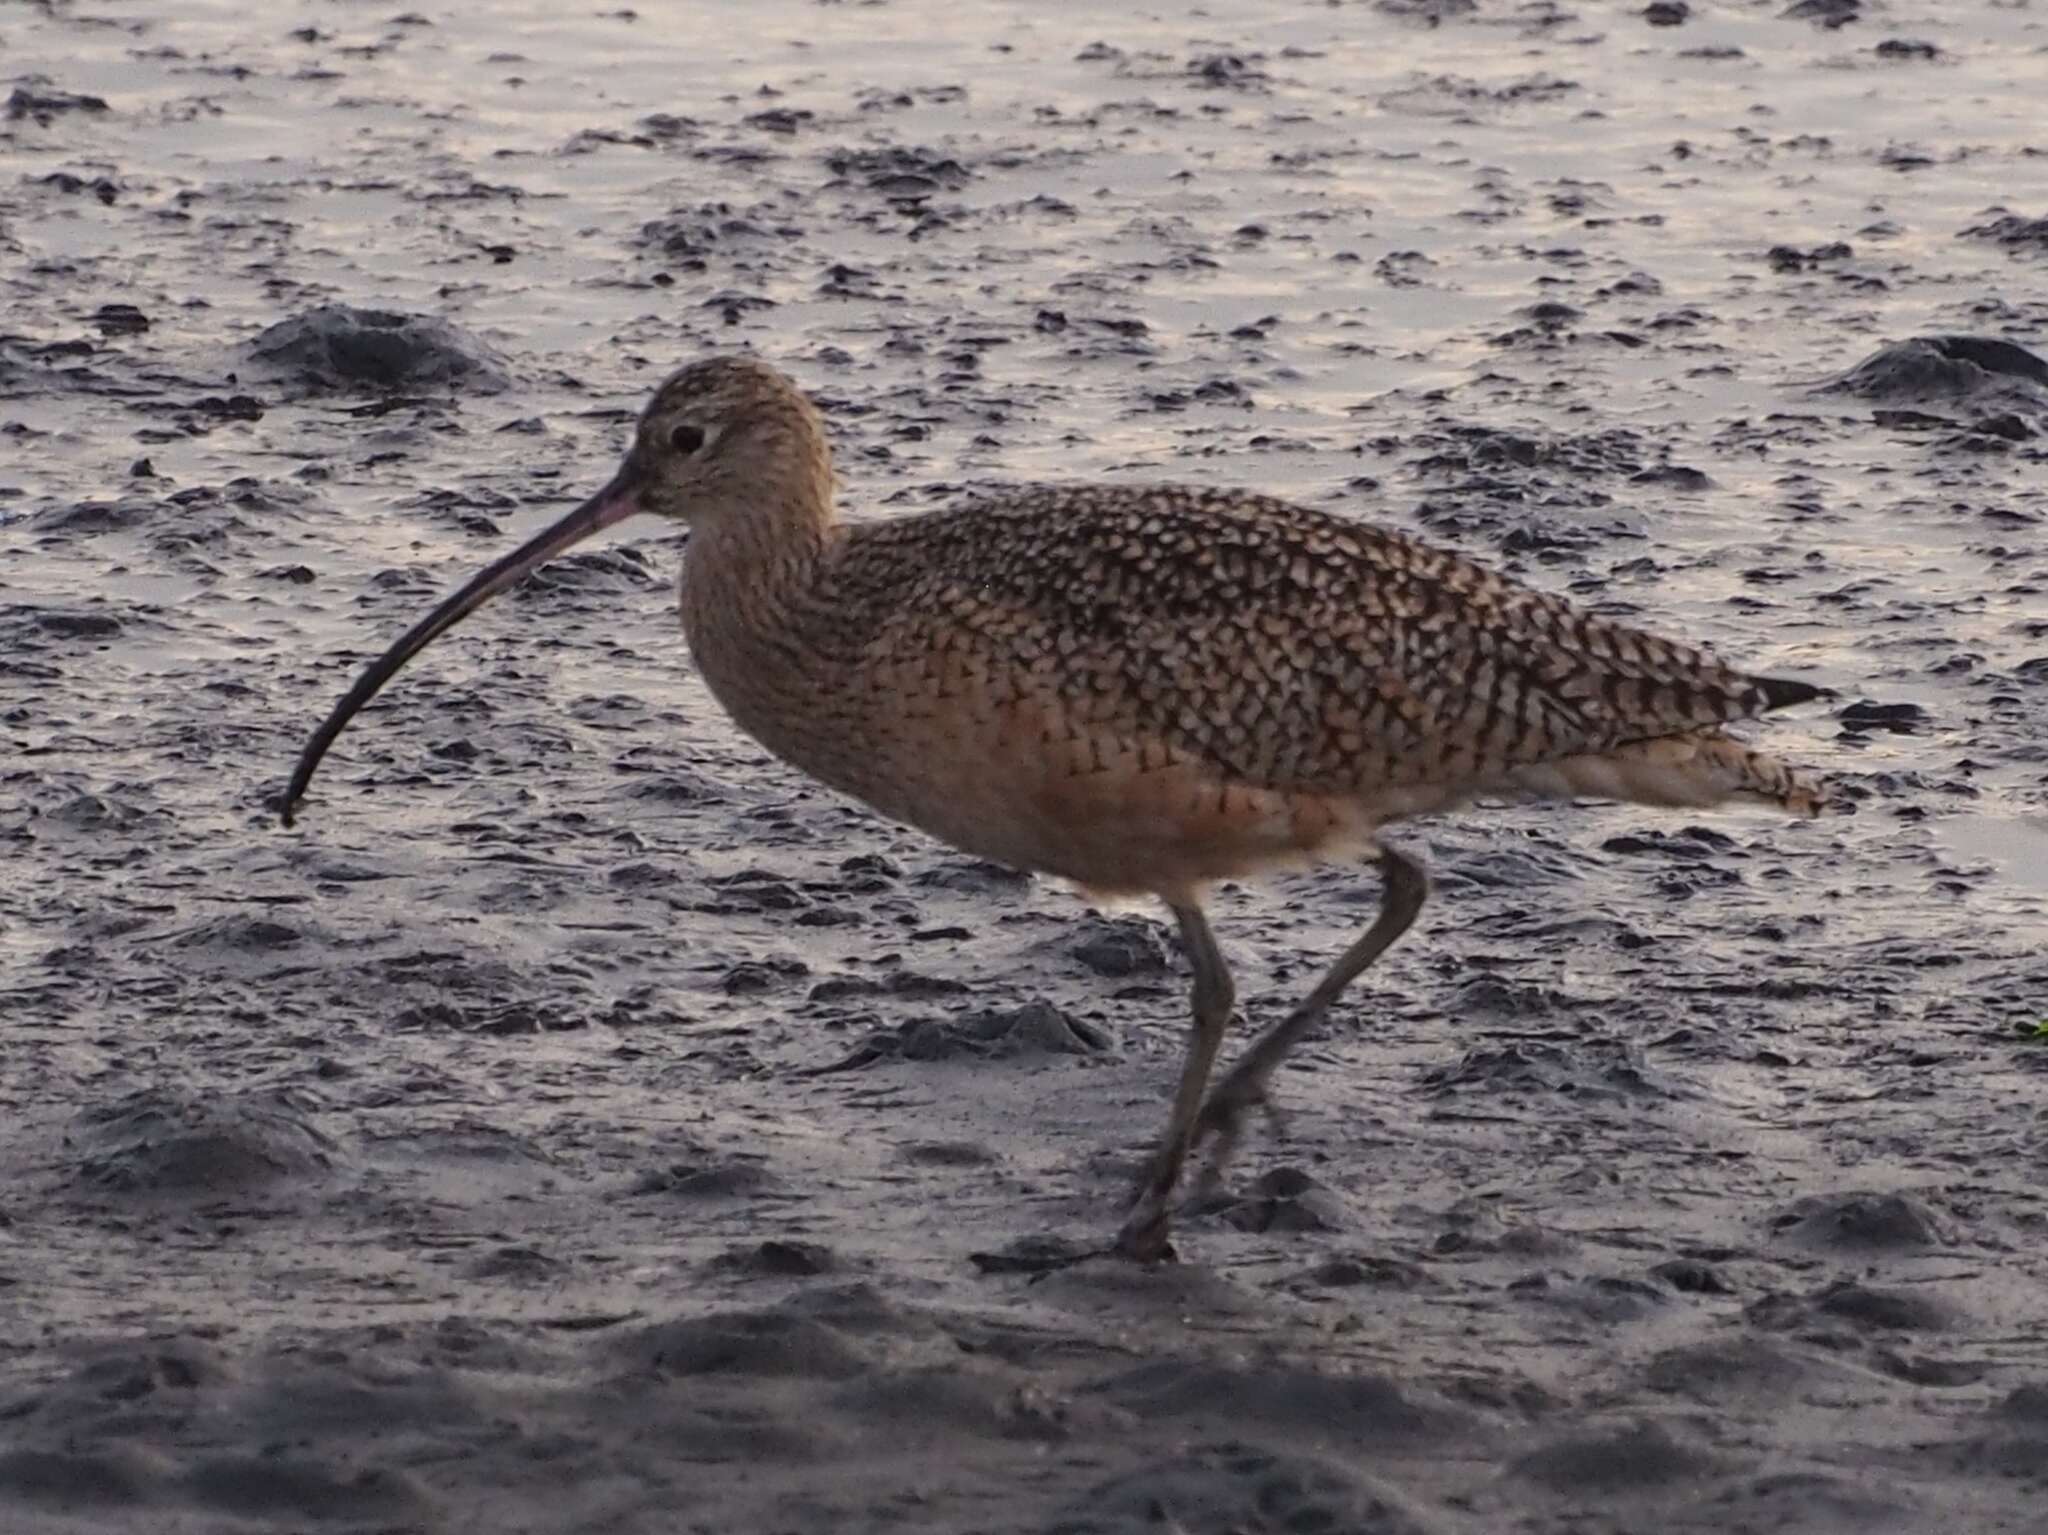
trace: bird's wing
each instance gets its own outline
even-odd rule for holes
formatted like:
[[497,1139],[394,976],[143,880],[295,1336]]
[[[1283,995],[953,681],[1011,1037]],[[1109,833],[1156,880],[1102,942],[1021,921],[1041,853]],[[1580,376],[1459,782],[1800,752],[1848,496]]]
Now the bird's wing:
[[1028,684],[1050,688],[1079,716],[1102,729],[1166,743],[1252,785],[1329,793],[1390,784],[1488,781],[1511,769],[1734,721],[1815,695],[1817,688],[1742,675],[1707,653],[1597,616],[1418,540],[1270,498],[1178,487],[1031,487],[981,505],[858,530],[843,577],[876,587],[890,645],[972,641]]

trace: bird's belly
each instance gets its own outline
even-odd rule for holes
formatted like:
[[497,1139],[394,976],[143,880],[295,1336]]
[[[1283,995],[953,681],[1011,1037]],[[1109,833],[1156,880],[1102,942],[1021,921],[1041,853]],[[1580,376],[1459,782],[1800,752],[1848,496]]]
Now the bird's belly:
[[1019,869],[1056,876],[1102,895],[1152,894],[1175,900],[1215,881],[1362,851],[1385,821],[1438,808],[1454,794],[1437,786],[1331,791],[1271,787],[1244,782],[1203,756],[1070,705],[1054,690],[990,684],[986,670],[921,664],[811,677],[795,690],[783,688],[770,666],[725,667],[699,652],[708,681],[738,723],[771,751],[810,775],[962,851]]
[[1302,793],[1235,782],[1214,765],[1159,743],[1096,728],[1072,729],[1059,708],[1019,706],[984,716],[929,717],[875,754],[878,771],[868,782],[842,784],[874,807],[967,852],[1010,866],[1061,877],[1100,895],[1157,894],[1174,900],[1210,882],[1357,850],[1369,843],[1382,817],[1369,797]]

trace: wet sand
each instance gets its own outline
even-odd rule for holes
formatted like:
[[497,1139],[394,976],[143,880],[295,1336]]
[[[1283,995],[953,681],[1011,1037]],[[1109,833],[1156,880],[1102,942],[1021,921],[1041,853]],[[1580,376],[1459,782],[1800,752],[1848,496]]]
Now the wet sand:
[[[1437,1],[1129,11],[783,3],[562,16],[551,6],[278,12],[187,1],[143,11],[52,3],[1,13],[0,649],[0,1529],[44,1532],[383,1531],[2034,1532],[2048,1479],[2048,1202],[2041,1190],[2048,978],[2048,194],[2040,106],[2048,23],[2025,9],[1705,5],[1590,11]],[[571,556],[428,651],[341,740],[292,832],[270,812],[303,739],[362,664],[459,580],[608,478],[644,392],[682,360],[729,347],[769,356],[827,411],[851,517],[887,516],[1018,479],[1168,479],[1264,489],[1421,532],[1589,603],[1839,693],[1768,727],[1774,748],[1833,777],[1855,811],[1810,824],[1611,807],[1491,807],[1408,829],[1439,897],[1281,1078],[1286,1129],[1251,1135],[1228,1195],[1181,1218],[1178,1265],[1028,1272],[1033,1254],[1101,1240],[1158,1125],[1185,1028],[1184,970],[1168,925],[959,857],[803,781],[734,732],[691,671],[672,608],[680,539],[650,523]],[[1372,916],[1375,876],[1337,868],[1217,895],[1250,1037]]]

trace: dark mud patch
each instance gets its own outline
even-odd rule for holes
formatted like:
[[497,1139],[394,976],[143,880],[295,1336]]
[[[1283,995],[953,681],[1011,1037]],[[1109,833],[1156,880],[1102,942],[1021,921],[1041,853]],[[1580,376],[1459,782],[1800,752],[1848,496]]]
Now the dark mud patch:
[[760,1195],[778,1191],[783,1185],[772,1171],[754,1162],[735,1159],[714,1159],[700,1162],[682,1162],[643,1174],[633,1183],[632,1192],[636,1194],[664,1194],[689,1199],[722,1199]]
[[1331,1529],[1363,1535],[1430,1535],[1442,1528],[1418,1515],[1395,1492],[1334,1457],[1328,1460],[1252,1445],[1229,1442],[1196,1447],[1162,1463],[1099,1482],[1076,1497],[1072,1507],[1043,1526],[1046,1535],[1132,1535],[1165,1527],[1187,1531],[1189,1535],[1225,1535],[1245,1529]]
[[1880,1471],[1854,1477],[1824,1472],[1778,1472],[1741,1479],[1734,1487],[1714,1495],[1711,1512],[1734,1528],[1808,1532],[1812,1535],[1912,1535],[1927,1528],[1927,1504],[1911,1487]]
[[713,1260],[715,1269],[742,1277],[768,1279],[809,1278],[838,1272],[846,1266],[842,1257],[826,1244],[804,1241],[772,1240],[748,1246],[734,1247]]
[[1092,1389],[1144,1418],[1206,1419],[1215,1411],[1228,1410],[1241,1422],[1287,1437],[1358,1447],[1411,1445],[1441,1434],[1464,1437],[1479,1431],[1480,1420],[1473,1413],[1386,1376],[1325,1374],[1308,1368],[1236,1368],[1223,1365],[1164,1363],[1148,1364],[1100,1382]]
[[45,75],[33,74],[21,78],[9,94],[5,109],[6,118],[11,122],[31,121],[39,127],[49,128],[59,117],[75,113],[90,115],[104,114],[110,111],[109,103],[100,96],[60,89]]
[[1788,1401],[1825,1386],[1843,1367],[1827,1357],[1810,1355],[1766,1338],[1738,1335],[1667,1349],[1650,1360],[1644,1371],[1644,1382],[1655,1392],[1706,1402]]
[[925,1018],[872,1034],[849,1055],[819,1071],[836,1073],[895,1061],[937,1062],[960,1059],[1008,1059],[1047,1056],[1100,1054],[1111,1048],[1108,1034],[1099,1027],[1040,1000],[1015,1009],[975,1013],[953,1018]]
[[732,1375],[787,1377],[809,1381],[838,1381],[861,1375],[870,1367],[872,1356],[858,1341],[826,1323],[782,1312],[729,1312],[638,1329],[613,1341],[608,1350],[623,1366],[667,1376]]
[[1311,1284],[1330,1289],[1381,1288],[1403,1291],[1434,1289],[1442,1284],[1422,1264],[1401,1257],[1372,1253],[1338,1255],[1320,1262],[1306,1277]]
[[1607,1497],[1652,1494],[1667,1488],[1695,1484],[1725,1469],[1725,1460],[1661,1421],[1641,1420],[1559,1438],[1514,1460],[1510,1473],[1570,1496]]
[[1932,1291],[1840,1279],[1804,1296],[1782,1295],[1768,1296],[1748,1309],[1752,1320],[1766,1330],[1789,1332],[1818,1339],[1859,1340],[1869,1335],[1943,1333],[1959,1329],[1966,1320],[1961,1308]]
[[1615,1327],[1657,1316],[1671,1303],[1670,1291],[1649,1281],[1621,1275],[1584,1276],[1538,1270],[1523,1274],[1508,1283],[1507,1292],[1521,1301],[1544,1307],[1560,1316]]
[[[1454,1065],[1430,1068],[1421,1074],[1420,1085],[1426,1097],[1444,1099],[1467,1095],[1553,1094],[1593,1101],[1652,1104],[1686,1097],[1686,1091],[1669,1075],[1646,1065],[1641,1050],[1620,1040],[1583,1041],[1525,1040],[1466,1052]],[[1502,1012],[1526,1016],[1530,1009],[1528,997],[1497,997]],[[1502,991],[1499,983],[1490,979],[1478,984],[1492,994]]]

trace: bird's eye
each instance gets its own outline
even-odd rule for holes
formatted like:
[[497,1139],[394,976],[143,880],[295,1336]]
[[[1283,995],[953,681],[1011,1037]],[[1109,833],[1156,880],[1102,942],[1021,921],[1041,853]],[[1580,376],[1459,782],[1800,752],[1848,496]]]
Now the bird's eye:
[[693,424],[685,423],[674,427],[670,434],[670,444],[677,452],[686,456],[694,454],[701,449],[705,441],[705,434],[702,428]]

